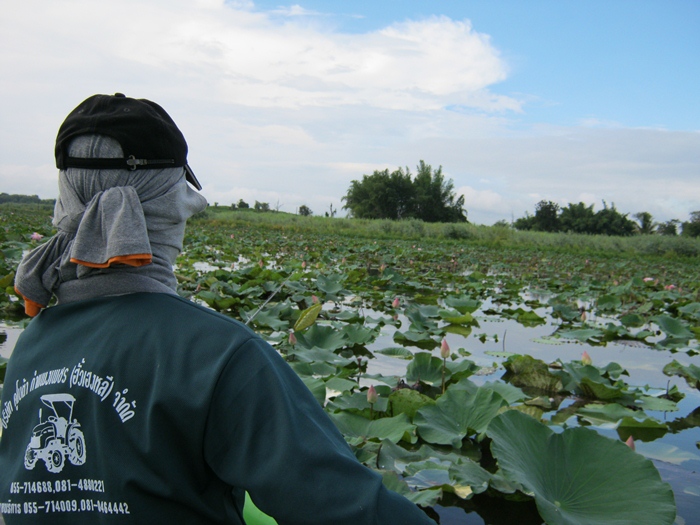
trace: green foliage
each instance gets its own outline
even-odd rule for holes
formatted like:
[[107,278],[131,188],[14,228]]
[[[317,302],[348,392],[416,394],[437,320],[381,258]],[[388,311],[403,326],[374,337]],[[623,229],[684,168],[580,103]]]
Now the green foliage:
[[[603,237],[490,228],[456,223],[471,235],[458,241],[440,237],[445,225],[411,221],[366,221],[235,211],[222,207],[190,222],[177,271],[179,294],[250,324],[281,353],[327,412],[334,418],[360,461],[381,471],[387,485],[420,504],[467,507],[487,494],[501,506],[511,499],[536,501],[544,520],[556,509],[566,520],[552,523],[595,523],[594,508],[616,514],[621,500],[629,509],[644,508],[654,523],[665,523],[671,511],[667,488],[645,460],[605,434],[645,441],[700,426],[697,414],[671,418],[688,387],[663,384],[642,387],[627,383],[624,369],[614,363],[600,365],[571,359],[546,362],[518,354],[479,327],[484,319],[519,323],[522,327],[550,324],[540,343],[574,342],[593,347],[623,341],[691,357],[700,350],[697,338],[700,316],[697,240],[687,237],[638,236],[633,238]],[[34,231],[50,236],[49,210],[39,213],[0,207],[0,266],[4,285],[11,286],[12,271],[23,251],[38,243],[29,238]],[[531,477],[538,472],[569,476],[572,493],[584,494],[588,505],[580,516],[556,478],[538,485]],[[468,355],[481,340],[496,346],[493,367],[479,367]],[[698,371],[674,361],[665,372],[694,382]],[[3,287],[5,320],[22,304]],[[452,353],[443,361],[436,349],[444,337],[451,338]],[[585,459],[586,479],[565,469]],[[380,397],[371,406],[367,400],[367,387],[372,383]],[[377,372],[376,362],[394,361],[390,374]],[[612,469],[621,462],[626,488]],[[482,373],[500,376],[478,386]],[[615,494],[614,502],[600,493],[598,485]],[[548,427],[568,427],[555,436]],[[588,318],[583,317],[578,303],[583,301]],[[652,510],[645,507],[646,500],[658,502]],[[659,258],[669,246],[673,256]],[[519,470],[512,466],[516,460],[526,465]],[[443,364],[446,390],[442,393]]]
[[682,235],[690,237],[700,237],[700,211],[695,211],[690,214],[690,220],[682,223]]
[[614,204],[609,208],[603,200],[603,209],[594,214],[592,205],[587,207],[581,202],[577,204],[570,204],[565,208],[561,209],[555,202],[542,200],[536,206],[536,211],[534,216],[527,215],[514,222],[514,228],[521,230],[529,230],[547,232],[569,232],[585,234],[593,234],[617,236],[629,236],[638,231],[639,227],[632,221],[628,219],[626,214],[622,214],[617,211]]
[[299,208],[298,213],[299,215],[307,217],[313,215],[313,211],[307,206],[302,204]]
[[342,200],[346,202],[343,208],[349,210],[353,217],[368,219],[386,219],[397,220],[413,218],[428,222],[466,222],[463,196],[455,197],[453,181],[445,181],[441,166],[436,171],[422,161],[418,164],[416,178],[412,178],[409,168],[404,171],[401,167],[390,173],[389,170],[376,171],[371,175],[364,175],[361,181],[353,180],[347,193]]
[[[566,429],[562,434],[555,434],[551,429],[528,416],[515,411],[507,411],[492,421],[487,432],[493,440],[491,449],[506,477],[533,493],[541,516],[550,525],[606,525],[612,523],[629,523],[653,525],[673,524],[676,515],[675,502],[670,486],[662,481],[652,462],[640,456],[621,443],[612,441],[586,428]],[[605,463],[611,474],[601,478],[598,473],[599,463]]]

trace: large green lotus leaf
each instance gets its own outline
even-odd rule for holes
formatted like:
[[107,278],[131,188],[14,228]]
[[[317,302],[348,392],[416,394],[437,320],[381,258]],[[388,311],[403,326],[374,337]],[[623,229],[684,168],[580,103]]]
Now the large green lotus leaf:
[[693,364],[685,366],[675,360],[663,367],[663,373],[668,376],[677,375],[686,379],[689,386],[700,389],[700,367]]
[[474,322],[474,318],[470,313],[466,313],[462,314],[459,311],[441,310],[439,312],[440,317],[446,322],[452,324],[460,325],[469,324]]
[[390,347],[385,349],[376,350],[374,353],[405,359],[413,359],[413,352],[404,347]]
[[458,296],[447,296],[445,299],[445,304],[448,306],[453,308],[463,314],[468,313],[472,313],[478,309],[481,305],[481,301],[464,295]]
[[661,481],[658,471],[651,462],[633,451],[623,443],[604,437],[589,429],[579,428],[568,429],[557,435],[550,428],[530,417],[515,411],[507,411],[493,419],[486,433],[492,438],[491,450],[499,465],[508,478],[520,483],[534,494],[539,513],[548,525],[672,525],[676,514],[674,497],[670,485]]
[[656,323],[662,331],[666,334],[668,338],[686,340],[693,338],[693,333],[682,323],[678,319],[664,315],[652,317],[652,321]]
[[407,416],[403,414],[390,418],[383,418],[371,421],[361,416],[345,412],[341,412],[336,414],[330,414],[342,434],[347,437],[358,438],[361,440],[370,439],[382,440],[386,439],[395,443],[402,440],[412,442],[416,442],[415,431],[416,427],[412,424]]
[[348,365],[351,361],[328,350],[316,347],[310,348],[306,348],[296,346],[288,351],[289,355],[293,355],[297,359],[303,362],[319,362],[343,366]]
[[648,442],[658,439],[665,435],[669,429],[667,425],[649,417],[625,417],[620,422],[617,429],[617,433],[624,442],[631,436],[636,440]]
[[[407,368],[406,377],[407,382],[412,383],[419,381],[432,385],[441,384],[442,380],[443,366],[443,360],[426,352],[419,352],[414,355],[414,359],[410,362]],[[445,380],[447,381],[451,375],[449,368],[445,374]]]
[[340,392],[351,391],[359,386],[358,385],[357,382],[350,380],[338,377],[332,377],[325,383],[327,388],[330,390]]
[[464,451],[460,449],[459,453],[453,452],[445,452],[442,450],[438,450],[428,445],[423,445],[417,450],[407,450],[396,444],[388,440],[384,440],[379,451],[377,458],[377,468],[384,470],[390,470],[403,475],[411,465],[429,460],[439,463],[453,464],[465,458]]
[[493,390],[499,394],[505,399],[508,404],[512,404],[523,400],[527,398],[527,395],[520,389],[508,383],[502,382],[493,382],[489,381],[480,386],[480,387],[467,378],[464,378],[450,387],[452,389],[458,389],[465,390],[471,394],[475,394],[479,388],[484,389],[489,389]]
[[587,377],[584,377],[579,384],[579,389],[585,397],[593,399],[599,399],[604,401],[617,399],[623,396],[624,394],[623,390],[619,387],[596,382]]
[[432,349],[438,346],[439,342],[435,341],[427,332],[416,332],[409,330],[405,332],[395,331],[393,338],[395,342],[407,346],[414,346],[426,349]]
[[468,459],[464,459],[451,465],[449,469],[451,484],[454,491],[460,498],[465,499],[470,498],[472,494],[478,494],[486,491],[492,478],[492,474],[487,471],[477,463]]
[[297,341],[297,345],[309,349],[316,347],[327,350],[332,351],[339,349],[347,345],[344,335],[339,331],[329,326],[315,324],[304,333],[296,333]]
[[347,341],[352,345],[365,345],[375,340],[379,333],[379,329],[370,329],[357,325],[347,325],[342,329],[342,333]]
[[635,399],[635,406],[645,410],[667,412],[673,412],[678,411],[678,407],[677,403],[669,399],[652,396],[641,396]]
[[266,311],[259,311],[253,319],[253,323],[258,326],[270,327],[271,329],[280,331],[289,329],[290,322],[280,319],[278,312],[271,310]]
[[574,339],[582,343],[599,344],[601,339],[605,335],[604,331],[597,328],[586,328],[588,329],[568,330],[560,330],[556,332],[558,336],[567,339]]
[[419,435],[427,442],[436,444],[451,445],[456,448],[460,447],[464,437],[473,433],[481,433],[485,431],[491,421],[507,403],[499,394],[489,389],[480,389],[473,395],[464,390],[448,389],[446,393],[439,398],[435,405],[423,407],[415,415],[414,422],[417,426]]
[[400,494],[411,501],[415,504],[426,507],[432,507],[437,504],[442,495],[442,491],[438,489],[434,489],[415,491],[411,490],[404,480],[400,479],[395,472],[382,472],[383,483],[388,489]]
[[318,289],[325,293],[329,299],[334,299],[342,291],[343,287],[338,280],[342,277],[337,275],[333,276],[326,276],[319,274],[316,278],[316,282]]
[[633,417],[639,413],[616,403],[610,403],[605,405],[593,404],[589,404],[578,409],[577,414],[589,422],[594,425],[603,425],[609,423],[616,423],[626,417]]

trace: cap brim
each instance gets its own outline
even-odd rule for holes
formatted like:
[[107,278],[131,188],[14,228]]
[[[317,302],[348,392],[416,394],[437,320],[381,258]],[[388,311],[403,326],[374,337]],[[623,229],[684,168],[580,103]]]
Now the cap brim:
[[201,191],[202,187],[201,185],[197,179],[194,173],[188,164],[187,163],[184,167],[186,174],[186,180],[199,191]]

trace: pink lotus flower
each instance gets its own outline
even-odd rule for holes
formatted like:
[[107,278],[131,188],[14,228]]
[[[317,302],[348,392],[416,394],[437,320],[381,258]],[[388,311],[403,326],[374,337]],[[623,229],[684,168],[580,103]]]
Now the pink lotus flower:
[[295,336],[294,332],[290,332],[289,337],[289,344],[294,345],[297,343],[297,339]]
[[583,365],[590,365],[592,364],[592,360],[591,356],[586,352],[588,351],[584,351],[582,355],[581,361]]
[[635,449],[635,445],[634,440],[632,435],[630,435],[626,441],[625,444],[634,451]]
[[39,232],[35,232],[30,236],[31,240],[38,241],[42,239],[43,237],[43,235],[38,233]]
[[307,265],[306,261],[303,261],[301,265],[302,269],[305,269]]
[[450,355],[450,348],[447,342],[446,338],[443,338],[440,348],[440,354],[443,359],[447,359]]
[[393,300],[392,305],[393,308],[398,308],[400,305],[400,301],[398,297],[397,297]]
[[664,287],[665,290],[671,291],[676,289],[677,288],[676,285],[672,284],[669,284]]
[[316,295],[312,295],[312,303],[317,304],[315,303],[319,303],[319,299]]
[[371,385],[368,390],[367,393],[367,400],[370,405],[372,405],[378,401],[378,394],[374,386],[375,385]]
[[234,234],[230,234],[230,238],[233,239],[235,238]]
[[643,281],[646,282],[650,282],[654,281],[654,278],[652,277],[647,277],[643,278]]

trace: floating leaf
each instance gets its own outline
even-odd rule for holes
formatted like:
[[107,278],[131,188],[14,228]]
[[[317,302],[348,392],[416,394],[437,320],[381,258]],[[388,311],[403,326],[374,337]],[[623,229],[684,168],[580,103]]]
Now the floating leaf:
[[371,421],[359,415],[343,412],[330,415],[341,432],[346,436],[357,438],[361,440],[368,439],[373,439],[382,440],[387,439],[395,443],[403,440],[411,442],[415,442],[415,427],[410,421],[408,417],[404,414],[389,418],[383,418]]
[[487,432],[492,439],[491,450],[500,467],[507,477],[521,484],[534,494],[539,513],[549,525],[607,525],[613,523],[633,523],[637,525],[671,525],[674,521],[676,513],[673,493],[670,486],[662,481],[657,470],[651,462],[633,451],[623,443],[604,437],[589,429],[583,428],[567,429],[556,435],[550,428],[530,417],[515,411],[507,411],[492,420]]
[[666,365],[663,369],[663,373],[668,376],[676,375],[684,378],[689,386],[700,389],[700,367],[692,364],[685,366],[675,360],[673,362]]
[[440,397],[435,405],[424,407],[417,412],[414,418],[414,422],[418,428],[418,432],[423,439],[431,443],[460,447],[464,437],[472,433],[480,433],[484,432],[493,418],[506,403],[500,395],[489,389],[479,389],[474,396],[464,390],[448,389],[446,393]]
[[391,347],[377,350],[376,349],[375,353],[405,359],[412,359],[414,355],[411,351],[404,347]]

